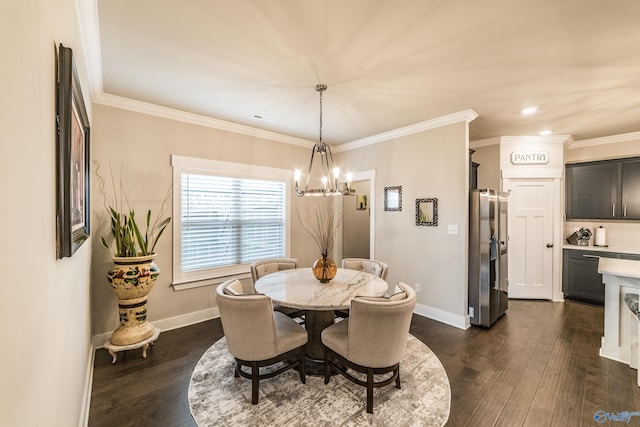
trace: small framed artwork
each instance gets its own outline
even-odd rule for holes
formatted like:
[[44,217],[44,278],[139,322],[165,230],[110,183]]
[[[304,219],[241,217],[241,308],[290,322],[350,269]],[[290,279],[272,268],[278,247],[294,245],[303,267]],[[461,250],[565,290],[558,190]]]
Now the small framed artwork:
[[367,208],[367,195],[356,195],[356,210],[366,210]]
[[384,211],[402,211],[402,186],[391,186],[384,188]]
[[59,44],[56,74],[56,113],[57,135],[56,147],[57,159],[56,177],[57,209],[57,258],[71,257],[90,235],[89,184],[89,147],[90,126],[71,49]]
[[416,199],[416,225],[423,226],[438,226],[438,198],[425,198],[423,199]]

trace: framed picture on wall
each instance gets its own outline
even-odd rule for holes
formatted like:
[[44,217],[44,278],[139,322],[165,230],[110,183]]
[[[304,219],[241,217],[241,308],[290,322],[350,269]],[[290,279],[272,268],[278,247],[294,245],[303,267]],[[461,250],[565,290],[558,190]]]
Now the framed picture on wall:
[[57,232],[57,258],[71,257],[90,235],[89,184],[89,154],[90,128],[88,118],[74,61],[72,49],[59,44],[56,74],[56,121],[57,131],[56,154]]
[[416,199],[416,213],[415,215],[416,225],[423,226],[438,226],[438,198],[425,198],[423,199]]
[[384,187],[384,211],[402,211],[402,186],[391,186],[387,187]]
[[367,195],[356,195],[356,210],[366,210],[367,208]]

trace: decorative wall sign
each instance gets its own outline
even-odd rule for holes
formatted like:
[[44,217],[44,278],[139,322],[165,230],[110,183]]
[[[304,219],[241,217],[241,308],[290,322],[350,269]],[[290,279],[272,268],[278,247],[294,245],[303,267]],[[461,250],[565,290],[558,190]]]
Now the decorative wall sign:
[[511,153],[511,163],[515,165],[522,165],[543,164],[547,164],[549,161],[549,153],[545,151],[531,152],[525,152],[515,151]]
[[423,226],[438,226],[438,198],[425,198],[423,199],[416,199],[416,212],[415,217],[416,221],[416,225]]
[[89,236],[90,230],[89,160],[89,138],[90,130],[88,118],[74,61],[72,49],[59,45],[58,55],[56,87],[57,161],[56,179],[57,201],[57,258],[71,257]]
[[384,211],[402,211],[402,186],[391,186],[384,188]]

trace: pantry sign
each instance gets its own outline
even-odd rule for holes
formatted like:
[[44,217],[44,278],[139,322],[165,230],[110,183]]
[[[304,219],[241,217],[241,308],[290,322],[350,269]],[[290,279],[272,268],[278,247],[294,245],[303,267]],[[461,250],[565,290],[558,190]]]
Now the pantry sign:
[[547,164],[549,161],[549,153],[545,151],[531,152],[525,152],[515,151],[511,153],[511,163],[515,165],[526,165]]

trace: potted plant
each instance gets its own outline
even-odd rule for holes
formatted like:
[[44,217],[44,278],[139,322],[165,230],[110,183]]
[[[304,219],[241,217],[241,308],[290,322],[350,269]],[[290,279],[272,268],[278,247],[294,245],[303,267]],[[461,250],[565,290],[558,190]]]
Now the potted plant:
[[163,218],[163,213],[172,188],[169,189],[158,214],[152,222],[151,209],[146,212],[143,235],[134,210],[129,204],[121,179],[118,193],[111,173],[112,192],[105,191],[105,182],[98,172],[99,164],[96,173],[98,178],[99,188],[104,197],[105,208],[110,218],[112,243],[108,244],[106,237],[101,237],[101,244],[111,251],[114,266],[107,274],[107,279],[114,291],[118,300],[120,325],[113,333],[110,340],[113,345],[125,346],[140,342],[152,336],[155,328],[147,319],[147,298],[160,272],[154,261],[156,244],[170,222],[170,217]]

